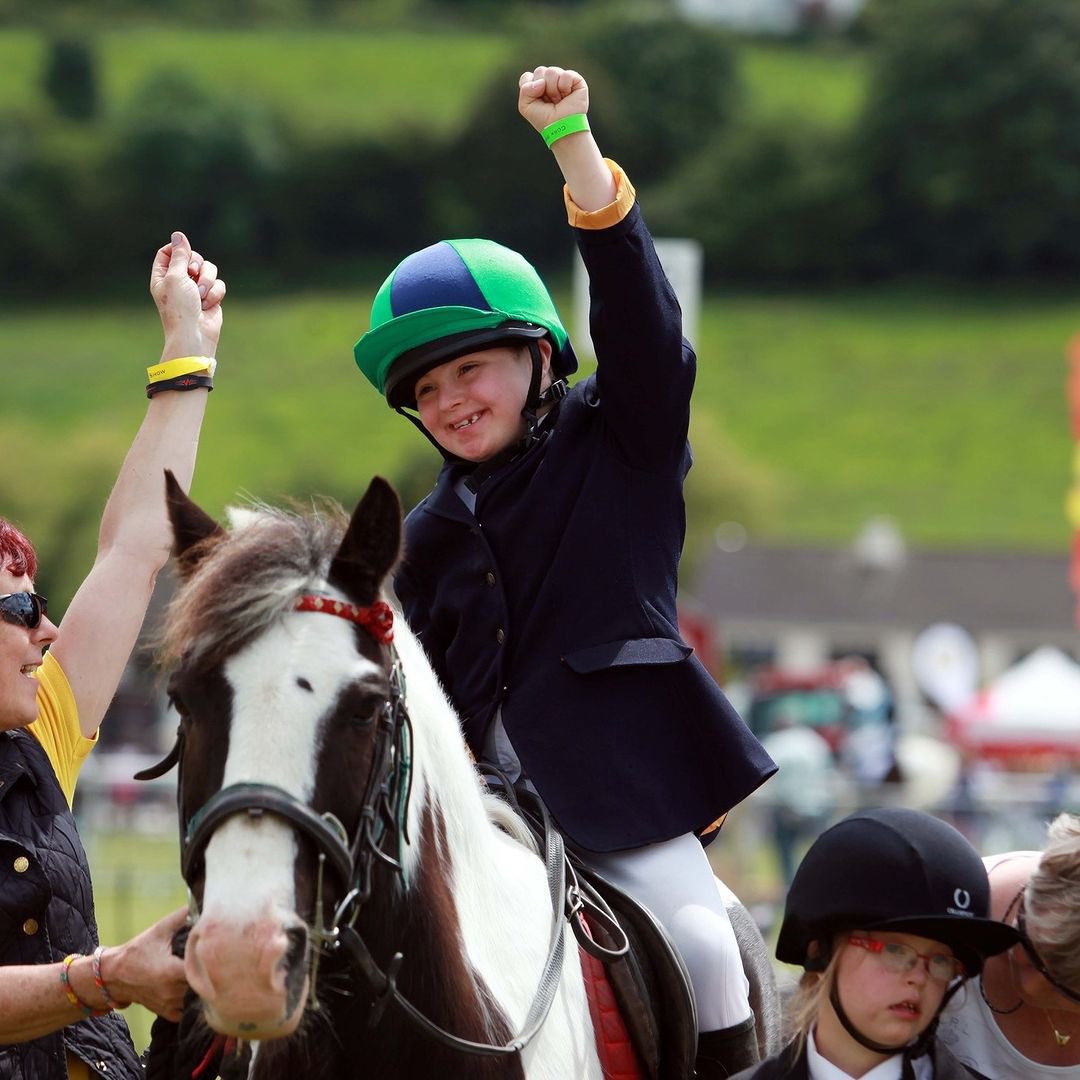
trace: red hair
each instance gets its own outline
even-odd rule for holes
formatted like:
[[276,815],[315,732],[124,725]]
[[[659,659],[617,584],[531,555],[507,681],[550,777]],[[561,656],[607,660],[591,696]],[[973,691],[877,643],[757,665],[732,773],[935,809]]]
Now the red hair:
[[33,546],[23,533],[4,518],[0,518],[0,567],[16,577],[26,575],[33,579],[37,571],[37,557]]

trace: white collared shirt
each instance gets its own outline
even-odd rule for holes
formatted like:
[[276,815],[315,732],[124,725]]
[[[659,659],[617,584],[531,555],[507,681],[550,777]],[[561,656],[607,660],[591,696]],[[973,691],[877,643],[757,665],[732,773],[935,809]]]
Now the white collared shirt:
[[[858,1078],[854,1078],[849,1074],[827,1060],[817,1051],[812,1029],[807,1038],[807,1061],[810,1080],[900,1080],[902,1073],[902,1055],[898,1054],[891,1056]],[[914,1060],[913,1067],[917,1080],[933,1080],[932,1064],[929,1056],[925,1055]]]

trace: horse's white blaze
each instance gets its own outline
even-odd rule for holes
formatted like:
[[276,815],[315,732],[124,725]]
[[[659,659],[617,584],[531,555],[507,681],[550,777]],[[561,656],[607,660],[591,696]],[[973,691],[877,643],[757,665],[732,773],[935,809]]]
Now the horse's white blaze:
[[[234,696],[223,785],[250,782],[276,785],[306,804],[311,800],[316,779],[316,768],[322,741],[319,722],[348,684],[379,673],[375,665],[356,652],[353,626],[343,619],[295,612],[227,661],[223,670]],[[238,921],[266,916],[267,897],[282,917],[295,917],[294,867],[297,848],[293,827],[267,814],[254,819],[239,814],[222,824],[207,846],[203,913]]]

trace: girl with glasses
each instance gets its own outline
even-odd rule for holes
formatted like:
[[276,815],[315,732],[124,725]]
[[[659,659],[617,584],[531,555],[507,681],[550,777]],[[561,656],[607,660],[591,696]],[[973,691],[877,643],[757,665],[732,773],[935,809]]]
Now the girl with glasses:
[[225,287],[214,265],[192,250],[185,235],[176,232],[153,260],[150,285],[166,338],[161,360],[147,368],[148,409],[105,507],[94,565],[71,601],[59,626],[50,617],[46,599],[35,591],[37,559],[33,546],[15,526],[0,517],[0,1077],[86,1080],[90,1074],[140,1080],[144,1074],[119,1009],[135,1001],[168,1018],[177,1020],[186,988],[182,961],[171,955],[172,936],[185,920],[186,910],[177,911],[123,945],[99,947],[88,864],[71,810],[79,768],[95,744],[99,725],[114,694],[142,624],[157,575],[168,559],[173,539],[165,507],[165,470],[170,468],[185,489],[189,484],[215,361]]
[[856,812],[829,828],[812,845],[797,870],[788,895],[776,950],[777,959],[804,967],[798,991],[787,1009],[793,1036],[781,1053],[736,1075],[739,1080],[792,1077],[807,1080],[968,1080],[972,1075],[936,1038],[937,1019],[944,1003],[981,969],[984,959],[1016,944],[1018,931],[988,917],[991,890],[979,855],[956,829],[933,816],[914,810],[892,808]]
[[1018,929],[1020,944],[987,962],[976,989],[951,1003],[942,1018],[941,1035],[959,1059],[991,1078],[1022,1077],[1026,1080],[1080,1078],[1080,817],[1062,813],[1050,825],[1044,851],[1016,851],[985,858],[991,889],[991,914]]

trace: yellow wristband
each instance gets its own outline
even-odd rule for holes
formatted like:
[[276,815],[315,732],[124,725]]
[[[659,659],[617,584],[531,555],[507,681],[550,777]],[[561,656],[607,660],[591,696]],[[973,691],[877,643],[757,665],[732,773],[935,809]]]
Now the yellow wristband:
[[191,356],[164,361],[147,368],[147,380],[150,384],[193,373],[205,372],[212,377],[216,368],[216,359],[208,357],[196,356]]

